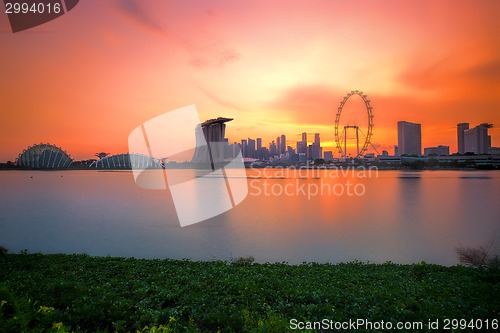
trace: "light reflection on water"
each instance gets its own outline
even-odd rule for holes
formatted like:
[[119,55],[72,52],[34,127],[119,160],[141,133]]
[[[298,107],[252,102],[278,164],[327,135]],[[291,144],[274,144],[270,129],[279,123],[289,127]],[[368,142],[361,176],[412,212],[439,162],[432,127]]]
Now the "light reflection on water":
[[[272,169],[247,170],[249,178],[249,195],[242,203],[232,210],[209,220],[183,228],[179,226],[171,197],[168,191],[142,189],[136,186],[131,172],[63,171],[0,171],[0,243],[14,253],[26,248],[31,252],[56,253],[85,253],[93,255],[129,256],[151,258],[187,258],[196,260],[227,259],[251,254],[259,261],[300,263],[304,261],[333,262],[359,260],[363,261],[408,263],[423,261],[447,265],[456,264],[455,246],[479,246],[494,238],[499,242],[500,224],[500,173],[493,171],[380,171],[369,178],[359,178],[353,173],[335,178],[331,171],[309,171],[298,174]],[[348,181],[352,188],[358,184],[358,189],[364,188],[364,195],[337,195],[342,187],[346,191]],[[295,189],[301,186],[306,189],[323,189],[323,194],[309,195]],[[180,173],[196,173],[192,170],[176,170]],[[279,191],[285,188],[289,191],[276,195]],[[335,186],[337,192],[330,191]]]

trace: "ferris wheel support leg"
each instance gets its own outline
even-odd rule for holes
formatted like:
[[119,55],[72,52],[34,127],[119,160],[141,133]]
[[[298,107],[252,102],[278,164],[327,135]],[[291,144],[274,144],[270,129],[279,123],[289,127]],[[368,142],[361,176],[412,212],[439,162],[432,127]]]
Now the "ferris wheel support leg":
[[346,128],[344,125],[344,158],[347,158],[346,141],[347,143],[346,136]]
[[358,131],[359,127],[357,125],[356,128],[356,141],[357,153],[358,158],[359,156],[359,136]]

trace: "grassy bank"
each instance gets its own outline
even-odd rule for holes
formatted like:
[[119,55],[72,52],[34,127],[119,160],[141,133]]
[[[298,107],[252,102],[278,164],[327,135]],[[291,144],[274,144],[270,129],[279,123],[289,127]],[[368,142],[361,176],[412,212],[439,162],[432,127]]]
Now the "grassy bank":
[[150,260],[72,255],[0,254],[0,332],[103,331],[135,332],[234,331],[278,332],[287,330],[291,319],[313,321],[325,318],[338,321],[361,318],[373,321],[423,321],[448,318],[465,319],[500,319],[500,279],[497,271],[481,270],[459,266],[447,267],[422,263],[413,265],[347,263],[343,264],[305,264],[301,265],[232,263],[218,261],[200,262],[169,260]]

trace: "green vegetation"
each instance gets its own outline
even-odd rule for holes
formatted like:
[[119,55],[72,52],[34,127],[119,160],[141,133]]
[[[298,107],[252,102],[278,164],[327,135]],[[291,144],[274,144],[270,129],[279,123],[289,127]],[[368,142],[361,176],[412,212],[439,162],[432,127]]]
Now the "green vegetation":
[[184,260],[155,260],[103,257],[92,257],[85,255],[54,255],[24,253],[0,255],[0,332],[115,332],[217,332],[279,332],[288,331],[290,319],[310,321],[326,318],[338,321],[361,318],[376,321],[424,321],[447,318],[468,319],[500,319],[500,279],[498,271],[486,274],[485,270],[461,266],[447,267],[422,263],[414,265],[347,263],[333,265],[312,263],[299,265],[278,264],[255,264],[252,257],[226,262],[219,261],[199,262]]

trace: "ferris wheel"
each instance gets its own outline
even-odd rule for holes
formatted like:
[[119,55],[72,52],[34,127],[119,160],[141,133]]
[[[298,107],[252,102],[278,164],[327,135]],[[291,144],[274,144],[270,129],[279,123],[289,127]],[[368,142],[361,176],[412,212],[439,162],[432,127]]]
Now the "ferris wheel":
[[[354,158],[362,157],[367,150],[369,145],[371,145],[371,140],[373,125],[373,119],[372,108],[366,94],[358,90],[353,90],[346,95],[341,102],[336,115],[334,135],[337,148],[338,151],[342,157],[347,158],[347,132],[354,129],[356,136],[356,155]],[[342,120],[341,117],[343,109],[348,99],[355,95],[359,95],[362,99],[365,105],[367,114],[367,134],[363,133],[360,127],[361,124],[357,124],[353,125],[349,124],[342,124]],[[360,150],[360,140],[359,131],[363,137],[361,139],[362,142],[364,136],[364,141]],[[339,133],[339,128],[341,129]]]

